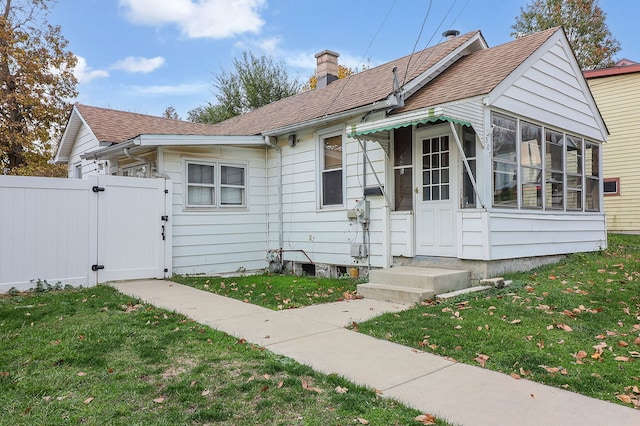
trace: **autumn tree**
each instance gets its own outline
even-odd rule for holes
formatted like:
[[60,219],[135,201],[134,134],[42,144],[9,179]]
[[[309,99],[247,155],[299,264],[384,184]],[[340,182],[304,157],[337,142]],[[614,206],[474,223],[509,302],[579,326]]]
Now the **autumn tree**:
[[73,73],[76,62],[75,56],[67,50],[68,42],[62,35],[60,26],[53,26],[47,23],[46,17],[55,0],[0,0],[0,168],[11,174],[59,175],[63,169],[47,164],[55,149],[55,140],[58,140],[69,113],[71,99],[77,96],[77,81]]
[[[346,78],[353,74],[357,73],[357,69],[354,69],[338,64],[338,79]],[[305,85],[304,84],[303,90],[307,91],[308,90],[312,90],[316,89],[317,83],[317,78],[315,74],[310,77]],[[363,70],[367,68],[363,67]]]
[[511,35],[516,37],[558,26],[563,26],[580,66],[584,70],[596,69],[609,67],[615,62],[614,57],[621,47],[619,41],[611,34],[606,23],[606,13],[598,6],[598,0],[532,0],[525,8],[521,8],[521,13],[512,27],[513,31]]
[[224,70],[214,78],[214,86],[217,90],[216,99],[217,103],[210,103],[196,108],[188,112],[188,120],[213,124],[244,113],[281,99],[299,93],[301,86],[296,79],[290,79],[283,62],[275,63],[271,57],[265,56],[256,57],[252,52],[243,52],[242,57],[233,59],[233,70]]

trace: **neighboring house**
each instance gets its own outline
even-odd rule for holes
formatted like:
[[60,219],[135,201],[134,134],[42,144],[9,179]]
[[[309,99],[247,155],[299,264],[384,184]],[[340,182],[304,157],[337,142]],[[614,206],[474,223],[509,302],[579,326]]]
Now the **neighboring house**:
[[336,79],[338,54],[327,50],[318,54],[318,88],[273,103],[211,127],[79,105],[75,105],[55,160],[68,163],[70,177],[97,172],[167,178],[173,182],[173,272],[179,274],[214,274],[286,266],[311,272],[341,274],[350,266],[384,268],[399,264],[447,264],[472,270],[476,279],[540,264],[568,253],[606,248],[605,216],[602,208],[601,147],[608,133],[562,29],[554,28],[489,49],[479,30],[463,35],[453,34],[440,44],[343,79]]
[[609,231],[624,233],[640,233],[640,177],[637,171],[637,161],[640,157],[640,145],[637,140],[640,129],[640,121],[637,117],[640,113],[640,64],[625,59],[618,62],[614,67],[583,72],[610,133],[607,144],[603,146],[604,207],[607,215],[607,227]]

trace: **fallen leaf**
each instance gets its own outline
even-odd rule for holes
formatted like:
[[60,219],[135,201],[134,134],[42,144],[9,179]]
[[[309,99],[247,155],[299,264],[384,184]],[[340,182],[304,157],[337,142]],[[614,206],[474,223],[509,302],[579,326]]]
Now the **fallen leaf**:
[[626,394],[620,394],[616,396],[616,397],[623,402],[628,404],[632,403],[632,397]]
[[303,389],[311,391],[318,393],[322,393],[324,392],[323,390],[316,387],[310,386],[309,384],[306,380],[302,379],[301,384]]
[[522,320],[520,319],[515,319],[510,322],[512,324],[517,324],[522,322]]
[[83,404],[87,404],[91,403],[94,399],[94,397],[90,397],[86,399],[83,402]]
[[161,403],[165,402],[166,398],[167,397],[162,396],[154,399],[153,398],[153,402],[157,403]]
[[521,379],[521,376],[519,374],[515,373],[511,373],[510,376],[515,379],[517,380]]
[[474,358],[475,361],[479,363],[480,363],[481,367],[485,367],[486,362],[490,357],[487,355],[482,354],[478,354],[476,358]]
[[261,389],[261,392],[266,392],[269,388],[269,386],[268,385],[264,385]]
[[363,418],[356,418],[356,419],[360,424],[367,425],[370,423],[369,421]]
[[422,414],[420,415],[415,417],[414,420],[425,425],[435,425],[436,423],[436,419],[433,415],[429,414]]
[[557,328],[568,332],[572,332],[573,330],[569,325],[565,324],[557,324],[556,326]]
[[619,341],[617,345],[621,347],[627,347],[629,344],[627,342],[623,341]]
[[629,362],[630,358],[625,356],[618,356],[613,359],[616,361],[625,362]]
[[283,381],[279,381],[277,385],[277,388],[282,388],[284,384]]
[[201,392],[201,396],[206,396],[210,394],[210,390],[205,390]]
[[336,392],[340,394],[344,394],[348,392],[348,388],[343,387],[339,386],[338,385],[335,389]]
[[87,375],[87,373],[85,372],[81,372],[83,371],[79,372],[78,371],[77,376],[83,377]]

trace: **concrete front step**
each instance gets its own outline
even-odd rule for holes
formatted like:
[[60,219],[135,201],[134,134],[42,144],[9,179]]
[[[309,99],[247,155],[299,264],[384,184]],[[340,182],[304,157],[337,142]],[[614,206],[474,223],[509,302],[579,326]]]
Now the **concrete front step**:
[[417,303],[425,300],[429,300],[433,299],[435,294],[433,290],[411,287],[407,287],[396,285],[392,285],[373,283],[357,284],[357,290],[363,297],[376,300],[387,301],[398,303]]
[[469,271],[438,268],[425,268],[417,267],[401,266],[392,268],[380,269],[371,270],[369,274],[369,282],[391,286],[409,287],[430,290],[437,294],[444,293],[469,287],[471,284],[471,277]]
[[432,300],[436,295],[470,287],[471,283],[470,271],[457,270],[438,268],[429,268],[400,266],[392,268],[371,270],[369,274],[369,283],[357,285],[358,291],[365,298],[402,303],[416,303],[425,300]]

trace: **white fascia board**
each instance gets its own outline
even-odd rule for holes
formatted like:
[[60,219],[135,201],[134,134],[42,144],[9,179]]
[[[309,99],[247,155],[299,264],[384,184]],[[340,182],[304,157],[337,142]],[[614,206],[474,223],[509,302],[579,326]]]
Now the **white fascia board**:
[[81,154],[80,157],[83,159],[99,159],[110,158],[122,155],[125,148],[131,148],[140,145],[134,140],[130,140],[125,142],[98,149]]
[[[472,37],[456,49],[443,58],[431,67],[407,83],[402,87],[405,99],[408,98],[417,91],[439,75],[451,65],[463,56],[477,50],[483,50],[488,48],[480,32],[479,32]],[[479,48],[471,49],[475,43],[479,46]]]
[[261,146],[266,145],[263,136],[214,136],[192,135],[140,135],[133,139],[82,154],[80,158],[87,159],[100,159],[117,157],[123,155],[124,149],[129,148],[158,147],[163,146],[203,146],[226,145]]
[[139,136],[135,139],[138,145],[143,146],[191,146],[214,145],[265,145],[263,136],[249,135],[251,136],[227,136],[195,135],[148,135],[144,134]]

